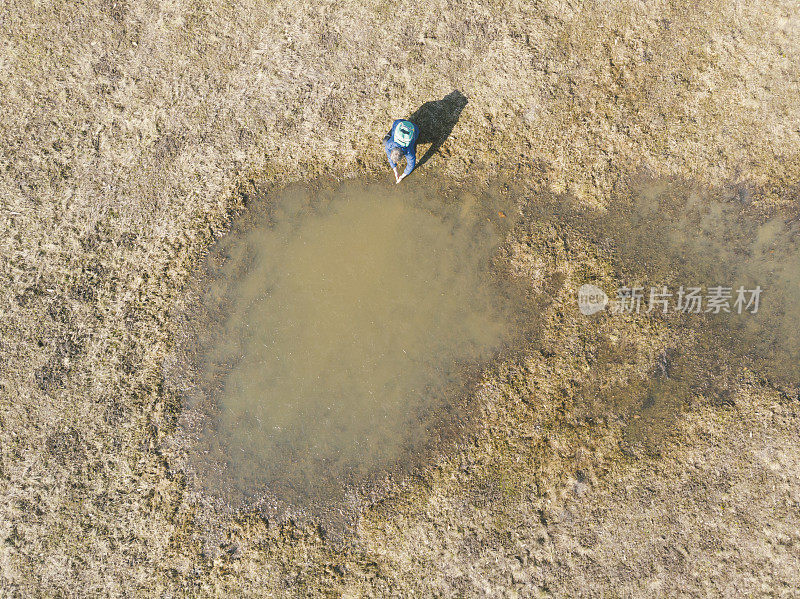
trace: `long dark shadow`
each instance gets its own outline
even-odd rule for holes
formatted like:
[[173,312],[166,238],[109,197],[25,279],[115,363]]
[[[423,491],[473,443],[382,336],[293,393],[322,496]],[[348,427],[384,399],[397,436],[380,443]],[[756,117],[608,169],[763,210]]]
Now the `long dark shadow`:
[[409,120],[418,126],[420,132],[417,144],[431,144],[424,154],[417,162],[417,167],[421,166],[436,153],[450,135],[459,118],[462,111],[468,102],[467,98],[458,90],[454,90],[440,100],[426,102],[410,115]]

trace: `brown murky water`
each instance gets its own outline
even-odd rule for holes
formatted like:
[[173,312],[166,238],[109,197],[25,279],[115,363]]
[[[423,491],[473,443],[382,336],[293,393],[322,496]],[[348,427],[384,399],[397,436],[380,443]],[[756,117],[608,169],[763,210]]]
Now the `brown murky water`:
[[[787,388],[797,386],[800,375],[800,237],[797,223],[783,214],[766,216],[740,201],[737,194],[675,186],[650,184],[639,188],[637,198],[625,216],[631,224],[636,243],[627,242],[621,259],[641,269],[640,279],[646,277],[659,285],[661,280],[673,287],[696,285],[708,292],[708,287],[721,286],[731,289],[729,310],[686,316],[685,324],[697,327],[704,333],[708,351],[714,351],[730,360],[733,368],[745,366],[770,379],[772,383]],[[762,289],[757,311],[735,308],[736,292],[740,286],[748,290],[758,287]]]
[[251,210],[210,252],[200,299],[203,316],[195,325],[201,328],[198,356],[201,394],[193,405],[206,413],[197,432],[194,467],[202,473],[207,488],[235,503],[265,500],[303,506],[323,502],[391,467],[402,457],[431,442],[436,414],[447,410],[465,394],[474,375],[511,339],[517,314],[506,290],[492,270],[492,259],[510,226],[499,193],[447,199],[435,185],[401,187],[350,182],[328,187],[293,187],[271,198],[259,217]]
[[[700,402],[731,406],[735,404],[736,390],[744,369],[754,373],[756,378],[795,398],[800,390],[800,232],[797,221],[785,214],[765,215],[743,202],[737,190],[712,190],[685,184],[647,181],[639,184],[609,212],[600,216],[561,205],[545,217],[568,223],[594,244],[616,267],[618,285],[643,287],[642,313],[648,309],[650,287],[666,288],[676,296],[680,287],[701,287],[704,300],[701,313],[675,313],[677,297],[670,298],[670,314],[662,314],[660,304],[649,317],[666,320],[676,332],[676,343],[656,359],[651,378],[616,387],[603,385],[601,381],[584,389],[584,395],[603,411],[609,409],[628,418],[626,443],[656,451],[676,416],[688,405]],[[752,306],[740,313],[735,303],[739,286],[749,290],[761,287],[759,306],[754,314]],[[710,287],[727,287],[731,296],[719,313],[707,312]],[[613,300],[619,287],[605,289]],[[635,359],[631,356],[612,356],[617,360]]]

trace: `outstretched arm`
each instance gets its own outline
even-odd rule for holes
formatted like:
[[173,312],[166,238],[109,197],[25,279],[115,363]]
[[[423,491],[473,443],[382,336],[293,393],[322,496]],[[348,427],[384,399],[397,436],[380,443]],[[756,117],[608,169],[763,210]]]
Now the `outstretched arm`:
[[[399,176],[397,168],[397,164],[392,161],[391,154],[390,145],[387,143],[384,144],[387,159],[395,175],[397,183],[399,180]],[[384,137],[384,141],[388,141],[388,133],[385,139]]]
[[[402,175],[396,178],[396,182],[398,183],[411,173],[415,167],[416,163],[416,159],[415,152],[411,152],[408,154],[406,154],[406,167]],[[395,174],[397,174],[395,168]]]

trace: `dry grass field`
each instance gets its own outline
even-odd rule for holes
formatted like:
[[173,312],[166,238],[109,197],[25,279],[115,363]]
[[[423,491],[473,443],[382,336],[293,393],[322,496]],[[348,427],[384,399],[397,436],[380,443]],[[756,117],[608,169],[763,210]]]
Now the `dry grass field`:
[[576,288],[587,271],[609,279],[611,267],[569,230],[532,227],[510,246],[508,261],[552,296],[544,316],[549,350],[497,369],[481,388],[481,426],[472,440],[364,512],[348,544],[337,547],[308,522],[268,522],[256,517],[221,518],[209,533],[203,506],[178,469],[181,450],[170,443],[181,401],[164,386],[164,360],[175,341],[169,316],[205,247],[225,230],[231,214],[263,188],[297,180],[387,175],[380,140],[391,121],[458,89],[469,100],[449,138],[421,171],[473,185],[493,176],[528,176],[532,189],[565,194],[590,210],[613,210],[615,198],[634,176],[688,180],[720,190],[747,189],[763,214],[800,213],[800,22],[794,0],[496,1],[367,2],[363,1],[82,0],[78,2],[8,0],[0,11],[0,273],[0,597],[204,596],[281,597],[797,596],[800,591],[800,402],[748,372],[738,373],[734,406],[702,403],[680,415],[658,452],[628,454],[620,449],[621,424],[612,419],[583,419],[574,395],[589,375],[591,357],[602,336],[627,339],[633,358],[591,376],[622,381],[648,372],[675,335],[667,326],[637,317],[599,325],[571,318]]

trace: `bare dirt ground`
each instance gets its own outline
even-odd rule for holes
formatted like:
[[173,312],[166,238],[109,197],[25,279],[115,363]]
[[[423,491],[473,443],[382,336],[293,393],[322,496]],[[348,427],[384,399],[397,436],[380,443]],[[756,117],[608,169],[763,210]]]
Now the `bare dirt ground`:
[[[618,596],[796,596],[800,591],[800,404],[748,371],[737,373],[733,402],[700,402],[680,414],[656,452],[623,451],[620,419],[584,415],[577,394],[586,378],[623,381],[650,373],[664,347],[681,342],[666,325],[639,318],[598,322],[573,318],[575,290],[587,273],[610,278],[612,269],[592,248],[559,227],[523,229],[507,260],[551,296],[546,312],[548,348],[496,369],[481,388],[482,426],[472,441],[364,512],[350,545],[337,549],[313,526],[237,517],[222,524],[219,546],[210,548],[197,504],[166,448],[181,404],[163,388],[163,361],[174,341],[168,316],[202,251],[258,187],[314,177],[353,177],[385,170],[380,139],[391,121],[457,89],[469,99],[451,136],[424,168],[471,184],[493,175],[530,177],[533,188],[567,194],[590,209],[608,210],[633,173],[690,180],[719,188],[746,189],[762,212],[800,211],[800,21],[793,1],[515,2],[360,3],[355,1],[299,3],[102,0],[81,2],[8,2],[0,14],[0,132],[0,244],[0,593],[4,596]],[[630,348],[625,360],[598,369],[591,360],[598,346],[620,339]]]

